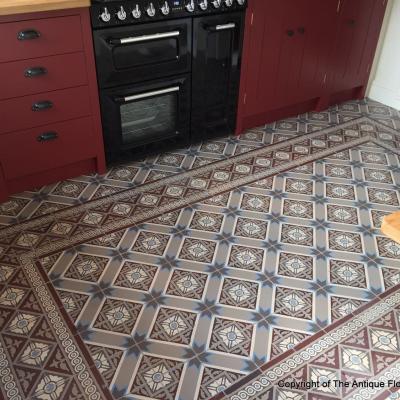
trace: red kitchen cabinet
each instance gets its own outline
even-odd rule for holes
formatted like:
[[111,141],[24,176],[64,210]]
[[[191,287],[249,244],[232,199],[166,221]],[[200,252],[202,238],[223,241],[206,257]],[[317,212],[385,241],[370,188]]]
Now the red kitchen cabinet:
[[277,65],[277,74],[274,83],[274,88],[271,92],[267,93],[269,103],[271,107],[280,108],[296,102],[297,98],[302,97],[302,93],[297,91],[300,85],[301,67],[307,44],[305,20],[305,15],[304,8],[300,6],[300,2],[295,0],[284,0],[280,2],[280,16],[279,20],[280,24],[279,39],[276,43],[276,48],[274,52]]
[[[251,4],[248,11],[246,21],[246,30],[244,47],[242,71],[241,84],[246,89],[242,100],[244,115],[257,114],[270,107],[271,103],[270,98],[275,93],[276,81],[269,78],[278,74],[278,53],[282,39],[281,28],[283,21],[281,2],[270,2],[268,11],[268,2],[258,1]],[[269,51],[262,51],[267,48]]]
[[0,35],[4,43],[0,57],[0,145],[0,202],[5,201],[8,195],[79,175],[95,172],[105,173],[105,163],[100,112],[89,10],[85,8],[0,17]]
[[386,6],[386,0],[282,0],[278,2],[273,0],[250,0],[247,14],[237,126],[237,132],[285,117],[328,106],[332,102],[358,97],[364,94],[363,89],[367,82]]
[[301,95],[297,102],[306,100],[319,98],[326,88],[328,78],[327,74],[331,52],[331,47],[330,45],[335,38],[335,18],[331,18],[337,13],[337,0],[307,0],[309,1],[300,0],[299,3],[306,4],[304,8],[306,10],[303,23],[306,27],[305,37],[307,42],[304,51],[301,64],[299,83],[297,89]]
[[387,0],[343,0],[340,5],[338,20],[338,24],[335,47],[332,58],[330,76],[330,91],[335,99],[331,99],[330,103],[341,100],[340,97],[356,97],[360,98],[364,97],[365,89],[372,64],[379,35],[386,7]]

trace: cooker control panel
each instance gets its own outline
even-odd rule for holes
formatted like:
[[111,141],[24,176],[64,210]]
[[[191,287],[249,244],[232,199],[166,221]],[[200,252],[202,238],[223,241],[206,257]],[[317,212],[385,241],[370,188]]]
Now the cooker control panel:
[[108,26],[115,26],[142,23],[167,19],[185,17],[189,15],[194,16],[207,15],[243,9],[247,6],[247,0],[121,0],[92,0],[91,13],[92,24],[93,28],[102,28]]

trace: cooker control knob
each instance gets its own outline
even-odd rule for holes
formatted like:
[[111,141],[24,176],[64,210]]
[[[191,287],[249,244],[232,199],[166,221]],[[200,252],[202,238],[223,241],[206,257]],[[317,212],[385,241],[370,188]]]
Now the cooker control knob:
[[225,4],[227,7],[231,7],[233,4],[233,0],[225,0]]
[[119,21],[124,21],[126,19],[127,15],[124,8],[123,7],[122,5],[117,13],[117,19],[121,20]]
[[111,15],[108,10],[107,7],[104,7],[103,11],[100,15],[99,18],[104,22],[109,22],[111,18]]
[[243,6],[245,4],[246,0],[237,0],[237,3],[241,6]]
[[208,0],[202,0],[199,2],[199,6],[202,11],[206,11],[208,7]]
[[195,8],[194,0],[190,0],[188,4],[186,4],[186,7],[187,11],[191,13],[194,12]]
[[133,18],[138,19],[140,18],[142,13],[138,4],[137,3],[135,7],[132,11],[132,14]]
[[146,11],[148,16],[150,17],[154,17],[156,12],[155,8],[152,2],[151,1]]
[[165,1],[161,8],[161,13],[164,15],[168,15],[170,12],[170,8],[168,2],[169,1]]
[[213,0],[212,3],[214,7],[215,8],[217,9],[221,7],[221,4],[222,0]]

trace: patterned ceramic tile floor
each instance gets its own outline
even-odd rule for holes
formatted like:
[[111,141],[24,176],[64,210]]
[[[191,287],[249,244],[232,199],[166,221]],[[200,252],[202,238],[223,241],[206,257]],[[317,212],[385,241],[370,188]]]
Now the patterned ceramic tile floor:
[[238,137],[223,138],[158,156],[154,156],[138,161],[111,168],[105,176],[93,175],[76,178],[12,196],[12,201],[0,204],[0,226],[18,223],[27,219],[47,214],[70,206],[84,203],[89,200],[98,198],[130,188],[167,176],[186,171],[211,162],[228,158],[235,155],[276,142],[339,124],[363,116],[367,116],[392,128],[400,130],[400,112],[376,102],[367,99],[362,101],[354,101],[335,106],[326,111],[318,113],[311,112],[306,114],[273,123],[261,128],[251,130]]
[[335,400],[339,399],[354,400],[364,399],[389,400],[396,400],[400,398],[400,351],[399,340],[400,284],[386,292],[344,319],[297,345],[280,358],[271,361],[258,370],[247,376],[225,391],[214,397],[214,400],[225,398],[230,400],[273,399],[307,400]]
[[[6,241],[13,251],[4,250],[2,276],[5,283],[12,272],[9,265],[26,248],[33,249],[31,257],[37,257],[39,268],[45,271],[91,354],[96,369],[101,373],[115,399],[207,399],[315,333],[357,309],[400,281],[400,247],[379,234],[381,217],[399,208],[400,158],[400,139],[393,130],[400,128],[400,115],[392,109],[367,101],[339,105],[325,113],[309,114],[250,131],[240,138],[223,139],[111,169],[105,177],[84,177],[16,196],[1,206],[3,225],[18,224],[6,231],[16,235]],[[7,305],[11,298],[20,303],[18,288],[6,286],[0,297],[0,304]],[[23,220],[82,202],[80,207],[22,224]],[[167,175],[172,177],[148,185],[135,191],[135,186]],[[343,124],[364,115],[372,117],[390,129],[365,118]],[[105,194],[116,193],[128,187],[131,191],[101,199]],[[15,354],[21,364],[21,348],[16,347]],[[178,175],[202,164],[206,167]],[[208,167],[211,161],[227,160]],[[87,199],[99,199],[86,205]],[[270,147],[264,145],[282,142]]]

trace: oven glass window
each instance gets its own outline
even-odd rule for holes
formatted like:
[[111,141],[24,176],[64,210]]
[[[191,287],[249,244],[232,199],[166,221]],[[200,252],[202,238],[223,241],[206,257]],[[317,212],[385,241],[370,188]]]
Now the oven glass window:
[[176,93],[171,93],[162,96],[144,99],[122,105],[120,110],[121,114],[122,140],[123,145],[148,143],[153,140],[165,138],[169,136],[175,135],[177,116],[177,112],[178,102]]

